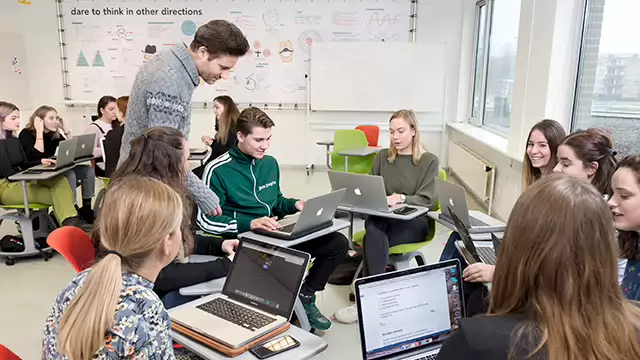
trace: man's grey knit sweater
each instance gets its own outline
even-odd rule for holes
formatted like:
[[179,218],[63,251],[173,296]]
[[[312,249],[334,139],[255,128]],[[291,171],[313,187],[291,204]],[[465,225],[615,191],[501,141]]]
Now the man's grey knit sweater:
[[[137,73],[130,96],[126,117],[127,120],[122,140],[119,165],[127,158],[130,150],[130,142],[150,127],[163,126],[174,128],[182,132],[187,140],[190,132],[191,110],[191,103],[193,92],[200,82],[199,76],[194,61],[185,44],[180,44],[171,49],[158,53],[147,62]],[[194,200],[201,211],[205,213],[212,213],[219,204],[219,198],[195,174],[189,172],[187,186]]]

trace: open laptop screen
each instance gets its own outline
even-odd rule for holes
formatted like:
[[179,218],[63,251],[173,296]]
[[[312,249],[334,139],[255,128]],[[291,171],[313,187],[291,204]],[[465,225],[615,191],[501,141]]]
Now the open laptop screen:
[[224,294],[236,300],[256,307],[272,314],[290,318],[302,281],[309,259],[309,255],[295,250],[275,246],[251,241],[243,239],[234,259],[233,263],[223,289]]
[[358,300],[363,351],[366,360],[387,358],[405,352],[411,352],[443,340],[456,328],[463,315],[463,308],[460,289],[459,264],[457,260],[418,268],[400,277],[390,277],[366,283],[358,284]]

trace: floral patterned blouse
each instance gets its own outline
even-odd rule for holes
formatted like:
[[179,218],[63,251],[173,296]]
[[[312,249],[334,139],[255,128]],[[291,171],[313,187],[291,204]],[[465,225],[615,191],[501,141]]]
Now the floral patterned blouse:
[[[153,283],[133,273],[125,273],[123,277],[123,283],[120,297],[117,307],[113,326],[105,335],[105,345],[97,351],[93,359],[151,359],[158,360],[175,359],[171,336],[171,326],[168,314],[161,301],[153,290]],[[88,274],[90,269],[78,274],[56,298],[52,311],[47,319],[44,331],[43,352],[42,359],[63,360],[67,358],[58,352],[58,328],[61,317],[70,302],[74,298]]]
[[640,301],[640,261],[636,260],[628,260],[623,279],[621,286],[624,293],[627,299],[632,300]]

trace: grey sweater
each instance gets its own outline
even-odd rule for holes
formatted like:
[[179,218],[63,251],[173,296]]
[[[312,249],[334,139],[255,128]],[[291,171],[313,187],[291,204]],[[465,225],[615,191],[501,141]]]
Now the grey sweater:
[[[191,118],[191,103],[193,92],[200,82],[199,75],[192,57],[185,44],[180,44],[171,49],[158,53],[147,62],[137,73],[130,96],[126,117],[127,121],[122,140],[119,165],[127,158],[130,150],[130,142],[149,128],[159,126],[164,126],[178,129],[188,140]],[[219,205],[219,198],[194,174],[190,171],[187,180],[187,186],[196,204],[203,213],[210,213]]]
[[389,153],[388,149],[384,149],[378,153],[375,159],[371,174],[382,176],[384,180],[385,189],[388,196],[394,193],[406,195],[406,204],[432,208],[435,203],[435,182],[434,178],[439,175],[439,160],[433,153],[426,152],[422,155],[417,166],[413,164],[411,155],[397,155],[395,160],[392,164],[387,160]]

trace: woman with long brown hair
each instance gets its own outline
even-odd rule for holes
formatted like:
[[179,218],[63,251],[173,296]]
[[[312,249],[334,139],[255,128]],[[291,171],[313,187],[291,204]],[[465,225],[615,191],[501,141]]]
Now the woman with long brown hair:
[[192,170],[200,179],[204,172],[204,167],[209,163],[232,148],[237,142],[237,135],[236,122],[241,113],[232,98],[226,95],[222,95],[214,98],[215,130],[216,132],[213,139],[209,136],[205,135],[201,137],[202,142],[211,148],[211,153],[203,165]]
[[542,175],[552,173],[557,163],[557,149],[561,140],[566,136],[566,132],[560,124],[554,120],[548,119],[544,119],[533,126],[528,135],[523,164],[523,171],[522,175],[523,181],[522,189],[525,190],[535,181],[539,179]]
[[[232,261],[227,256],[232,256],[239,241],[234,239],[226,240],[218,238],[195,236],[192,226],[192,217],[194,204],[186,188],[186,179],[188,171],[188,165],[187,161],[189,154],[188,144],[181,132],[175,129],[166,127],[155,127],[147,130],[140,136],[131,142],[131,149],[128,157],[121,165],[112,176],[110,186],[126,180],[131,176],[142,176],[155,178],[170,186],[180,194],[184,203],[182,228],[183,246],[179,258],[164,268],[155,282],[154,290],[162,299],[167,309],[187,302],[195,298],[179,295],[179,289],[185,287],[227,276]],[[201,263],[187,263],[187,257],[192,254],[199,254],[220,256],[218,260]],[[95,233],[94,239],[98,242],[100,235]]]
[[445,343],[438,356],[439,360],[472,358],[476,360],[519,359],[570,360],[640,359],[640,308],[625,299],[617,281],[617,257],[619,253],[610,211],[600,192],[588,183],[574,177],[555,174],[541,178],[522,194],[512,210],[498,255],[491,294],[490,313],[461,320],[460,327]]

